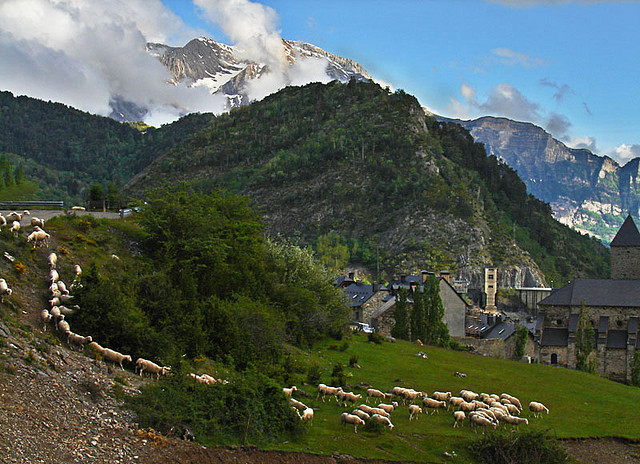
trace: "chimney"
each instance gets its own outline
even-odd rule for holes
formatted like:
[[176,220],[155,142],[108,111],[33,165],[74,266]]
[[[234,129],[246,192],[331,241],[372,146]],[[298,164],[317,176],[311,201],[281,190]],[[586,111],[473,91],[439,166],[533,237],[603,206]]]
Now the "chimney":
[[449,284],[450,282],[450,272],[447,270],[441,270],[439,276],[440,274],[440,277],[447,281]]
[[415,282],[411,282],[410,285],[410,292],[413,293],[415,292],[417,284]]
[[422,284],[425,284],[427,280],[428,272],[426,270],[422,270],[421,272]]
[[348,276],[350,280],[355,281],[355,271],[351,271],[353,272],[349,272]]
[[401,283],[405,283],[406,279],[406,275],[405,274],[401,274],[400,278],[401,282]]
[[377,284],[375,283],[376,282],[372,283],[372,293],[376,294],[375,293],[377,292],[378,288]]

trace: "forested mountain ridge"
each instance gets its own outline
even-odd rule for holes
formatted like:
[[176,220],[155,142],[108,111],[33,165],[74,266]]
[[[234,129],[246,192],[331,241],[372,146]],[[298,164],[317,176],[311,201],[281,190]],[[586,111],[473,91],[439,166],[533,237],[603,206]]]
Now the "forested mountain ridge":
[[[539,285],[589,275],[608,276],[608,252],[602,245],[552,220],[549,206],[526,193],[526,187],[511,168],[492,157],[457,124],[441,123],[425,115],[415,98],[400,91],[393,94],[372,83],[352,81],[348,84],[334,83],[289,87],[258,102],[212,119],[205,128],[156,159],[126,186],[127,191],[138,196],[147,188],[168,181],[188,180],[204,192],[221,188],[249,195],[265,217],[267,232],[295,238],[304,244],[332,243],[334,249],[347,249],[348,261],[363,263],[371,269],[378,264],[388,275],[414,269],[448,267],[478,286],[484,265],[496,265],[502,268],[501,285]],[[546,283],[534,259],[548,278]]]
[[60,199],[78,204],[85,199],[88,188],[92,183],[122,185],[151,161],[158,153],[181,141],[211,118],[210,114],[195,114],[187,116],[172,124],[158,129],[147,127],[144,133],[128,124],[123,124],[109,118],[94,115],[57,103],[47,102],[23,96],[15,97],[9,92],[0,92],[0,153],[7,153],[14,167],[22,166],[27,178],[37,182],[39,188],[38,199]]

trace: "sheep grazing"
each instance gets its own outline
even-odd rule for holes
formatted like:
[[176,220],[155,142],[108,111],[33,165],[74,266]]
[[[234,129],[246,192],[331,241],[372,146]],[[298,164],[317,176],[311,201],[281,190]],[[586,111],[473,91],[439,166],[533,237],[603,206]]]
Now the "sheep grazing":
[[59,331],[63,333],[64,334],[68,334],[70,331],[70,326],[68,322],[64,320],[64,316],[61,315],[57,325]]
[[57,282],[59,279],[59,274],[56,269],[52,269],[49,273],[49,280],[53,283]]
[[485,416],[477,413],[473,413],[469,415],[470,422],[474,426],[482,426],[483,428],[490,427],[497,428],[498,424]]
[[[142,373],[145,371],[156,375],[156,380],[159,380],[160,375],[166,376],[170,371],[170,367],[162,367],[148,360],[141,358],[139,358],[136,360],[134,372],[137,372],[139,369],[139,375],[142,376]],[[120,353],[114,352],[118,355],[118,359],[120,359],[120,365],[122,368],[122,359],[128,359],[131,363],[131,357],[122,355]]]
[[[319,395],[321,395],[323,403],[326,395],[337,395],[338,393],[343,391],[341,387],[331,387],[324,384],[319,384],[318,387],[318,394],[316,398],[317,400]],[[336,401],[338,401],[337,396],[336,397]]]
[[301,402],[293,398],[290,398],[289,400],[290,404],[296,408],[298,410],[303,411],[308,408],[307,407],[307,406]]
[[391,391],[392,394],[395,395],[402,395],[405,390],[407,390],[406,388],[400,387],[393,387]]
[[502,393],[500,396],[500,399],[506,399],[510,401],[513,404],[518,407],[518,409],[522,410],[522,406],[521,403],[518,398],[515,397],[506,393]]
[[77,264],[75,264],[73,270],[74,268],[74,272],[76,276],[77,277],[78,277],[82,274],[82,270],[80,266]]
[[528,419],[510,415],[505,415],[501,420],[509,424],[514,425],[518,425],[523,424],[528,425]]
[[472,403],[464,402],[459,405],[459,410],[466,412],[470,412],[475,411],[476,407],[476,404]]
[[370,415],[368,414],[364,411],[359,409],[356,409],[352,411],[351,414],[355,415],[361,418],[362,420],[367,421],[369,418],[370,420]]
[[59,308],[59,306],[53,306],[49,312],[55,324],[57,325],[57,324],[61,318],[62,313],[61,312]]
[[538,417],[544,412],[549,415],[549,411],[547,407],[543,404],[539,402],[535,402],[533,401],[529,403],[529,410],[534,413],[534,417]]
[[14,211],[12,211],[6,215],[6,220],[9,221],[15,221],[20,222],[22,219],[22,215]]
[[518,416],[521,412],[521,410],[515,405],[510,403],[504,405],[507,409],[510,415]]
[[68,332],[67,335],[67,342],[70,346],[77,345],[82,349],[83,348],[85,344],[93,342],[92,341],[92,337],[90,336],[81,336],[72,332]]
[[354,432],[357,433],[357,426],[359,425],[363,425],[366,423],[361,418],[355,415],[349,414],[345,412],[346,413],[342,413],[341,418],[341,423],[342,425],[347,424],[353,424],[354,426]]
[[17,236],[19,232],[20,228],[20,222],[16,221],[13,221],[10,230],[15,236]]
[[477,399],[479,395],[477,393],[467,390],[461,390],[459,396],[463,398],[466,402],[470,402]]
[[301,420],[311,422],[313,419],[314,412],[312,408],[307,408],[302,411],[302,413],[296,409],[296,411],[298,414]]
[[349,392],[339,391],[336,396],[338,400],[342,405],[346,407],[348,402],[354,403],[358,401],[358,400],[362,398],[362,394],[357,394],[357,395],[352,392]]
[[362,404],[358,406],[358,409],[370,415],[374,413],[374,408],[364,404]]
[[57,264],[57,257],[56,253],[53,252],[48,255],[48,262],[51,270],[55,269]]
[[56,283],[60,292],[64,295],[69,295],[69,291],[66,287],[66,285],[63,281],[59,280]]
[[410,421],[414,419],[413,418],[419,414],[423,413],[423,411],[421,407],[417,405],[413,404],[411,405],[409,405],[409,412],[410,414],[409,419]]
[[428,398],[424,398],[422,404],[424,408],[427,408],[432,410],[431,414],[432,414],[441,408],[446,410],[447,405],[447,401],[440,401],[430,398],[426,397]]
[[57,282],[53,282],[50,286],[50,291],[53,295],[54,294],[57,292],[59,292],[59,288]]
[[375,414],[385,417],[390,417],[390,414],[386,411],[384,409],[378,408],[371,408],[370,412],[365,410],[365,412],[366,412],[373,415],[377,415]]
[[451,392],[439,392],[437,391],[433,393],[432,398],[439,401],[448,401],[452,396]]
[[27,238],[27,243],[33,242],[33,248],[39,247],[44,245],[48,247],[48,243],[50,238],[49,234],[42,230],[34,230]]
[[406,390],[405,389],[402,393],[403,399],[404,397],[404,402],[410,402],[410,403],[414,401],[418,398],[423,396],[425,395],[421,392],[410,389]]
[[10,296],[12,293],[12,289],[8,287],[8,285],[5,279],[1,278],[0,279],[0,302],[3,302],[4,298],[5,295]]
[[466,401],[463,398],[459,397],[451,397],[449,400],[449,404],[454,407],[457,407],[462,403]]
[[454,423],[453,428],[457,427],[459,423],[461,427],[462,426],[464,425],[465,413],[462,411],[456,411],[453,413],[454,419]]
[[93,341],[88,344],[88,347],[92,349],[98,353],[103,353],[101,352],[105,349],[103,347],[96,342],[94,341]]
[[104,348],[101,353],[104,360],[107,361],[107,360],[119,364],[122,370],[125,370],[122,364],[125,360],[132,363],[132,359],[130,355],[124,355],[116,351],[106,348]]
[[33,227],[37,226],[41,228],[45,228],[44,227],[45,220],[36,217],[32,217],[30,223],[31,221],[31,226]]
[[384,399],[387,395],[381,391],[376,389],[370,388],[368,388],[366,394],[367,396],[365,400],[368,404],[369,399],[372,398]]
[[51,306],[52,307],[56,306],[60,306],[61,304],[60,298],[58,297],[53,297],[49,302]]
[[289,397],[291,397],[294,391],[297,391],[297,387],[295,386],[293,386],[289,388],[283,388],[282,390],[285,395]]
[[6,226],[7,222],[7,220],[4,216],[0,215],[0,226]]
[[41,312],[41,318],[43,321],[43,331],[47,331],[47,323],[51,321],[52,320],[52,316],[48,310],[44,308]]
[[391,414],[398,405],[398,403],[396,402],[392,402],[392,404],[382,404],[382,403],[378,405],[378,408],[380,408],[387,412],[387,413]]
[[371,416],[371,419],[374,419],[380,422],[391,429],[393,429],[394,425],[393,425],[388,417],[382,415],[376,414],[375,414]]

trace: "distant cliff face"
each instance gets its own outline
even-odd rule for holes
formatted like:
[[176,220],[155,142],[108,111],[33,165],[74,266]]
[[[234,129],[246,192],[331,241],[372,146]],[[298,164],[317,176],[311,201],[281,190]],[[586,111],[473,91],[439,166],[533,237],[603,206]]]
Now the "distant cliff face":
[[484,144],[488,154],[494,155],[516,170],[525,182],[530,193],[550,204],[557,219],[575,229],[592,234],[608,243],[612,239],[627,213],[640,215],[640,164],[637,158],[622,167],[611,158],[596,155],[585,149],[572,149],[555,139],[541,128],[529,123],[518,122],[503,118],[484,117],[471,121],[455,121],[469,130],[475,140]]

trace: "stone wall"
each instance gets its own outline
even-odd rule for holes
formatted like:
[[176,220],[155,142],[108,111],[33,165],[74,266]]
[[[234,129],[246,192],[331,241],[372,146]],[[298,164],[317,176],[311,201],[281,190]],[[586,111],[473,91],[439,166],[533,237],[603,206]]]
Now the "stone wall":
[[450,336],[461,337],[465,336],[465,322],[466,306],[464,302],[445,280],[440,280],[439,294],[445,310],[443,320],[447,324]]
[[363,304],[360,311],[360,315],[359,322],[363,322],[372,325],[373,323],[372,319],[372,315],[384,304],[383,299],[388,296],[388,291],[378,291]]
[[624,279],[629,280],[636,279],[640,279],[640,247],[613,246],[615,247],[611,247],[611,279]]
[[547,364],[551,365],[551,357],[553,353],[557,355],[557,366],[567,367],[568,349],[567,347],[553,346],[547,346],[545,347],[541,347],[539,352],[538,357],[540,363]]

